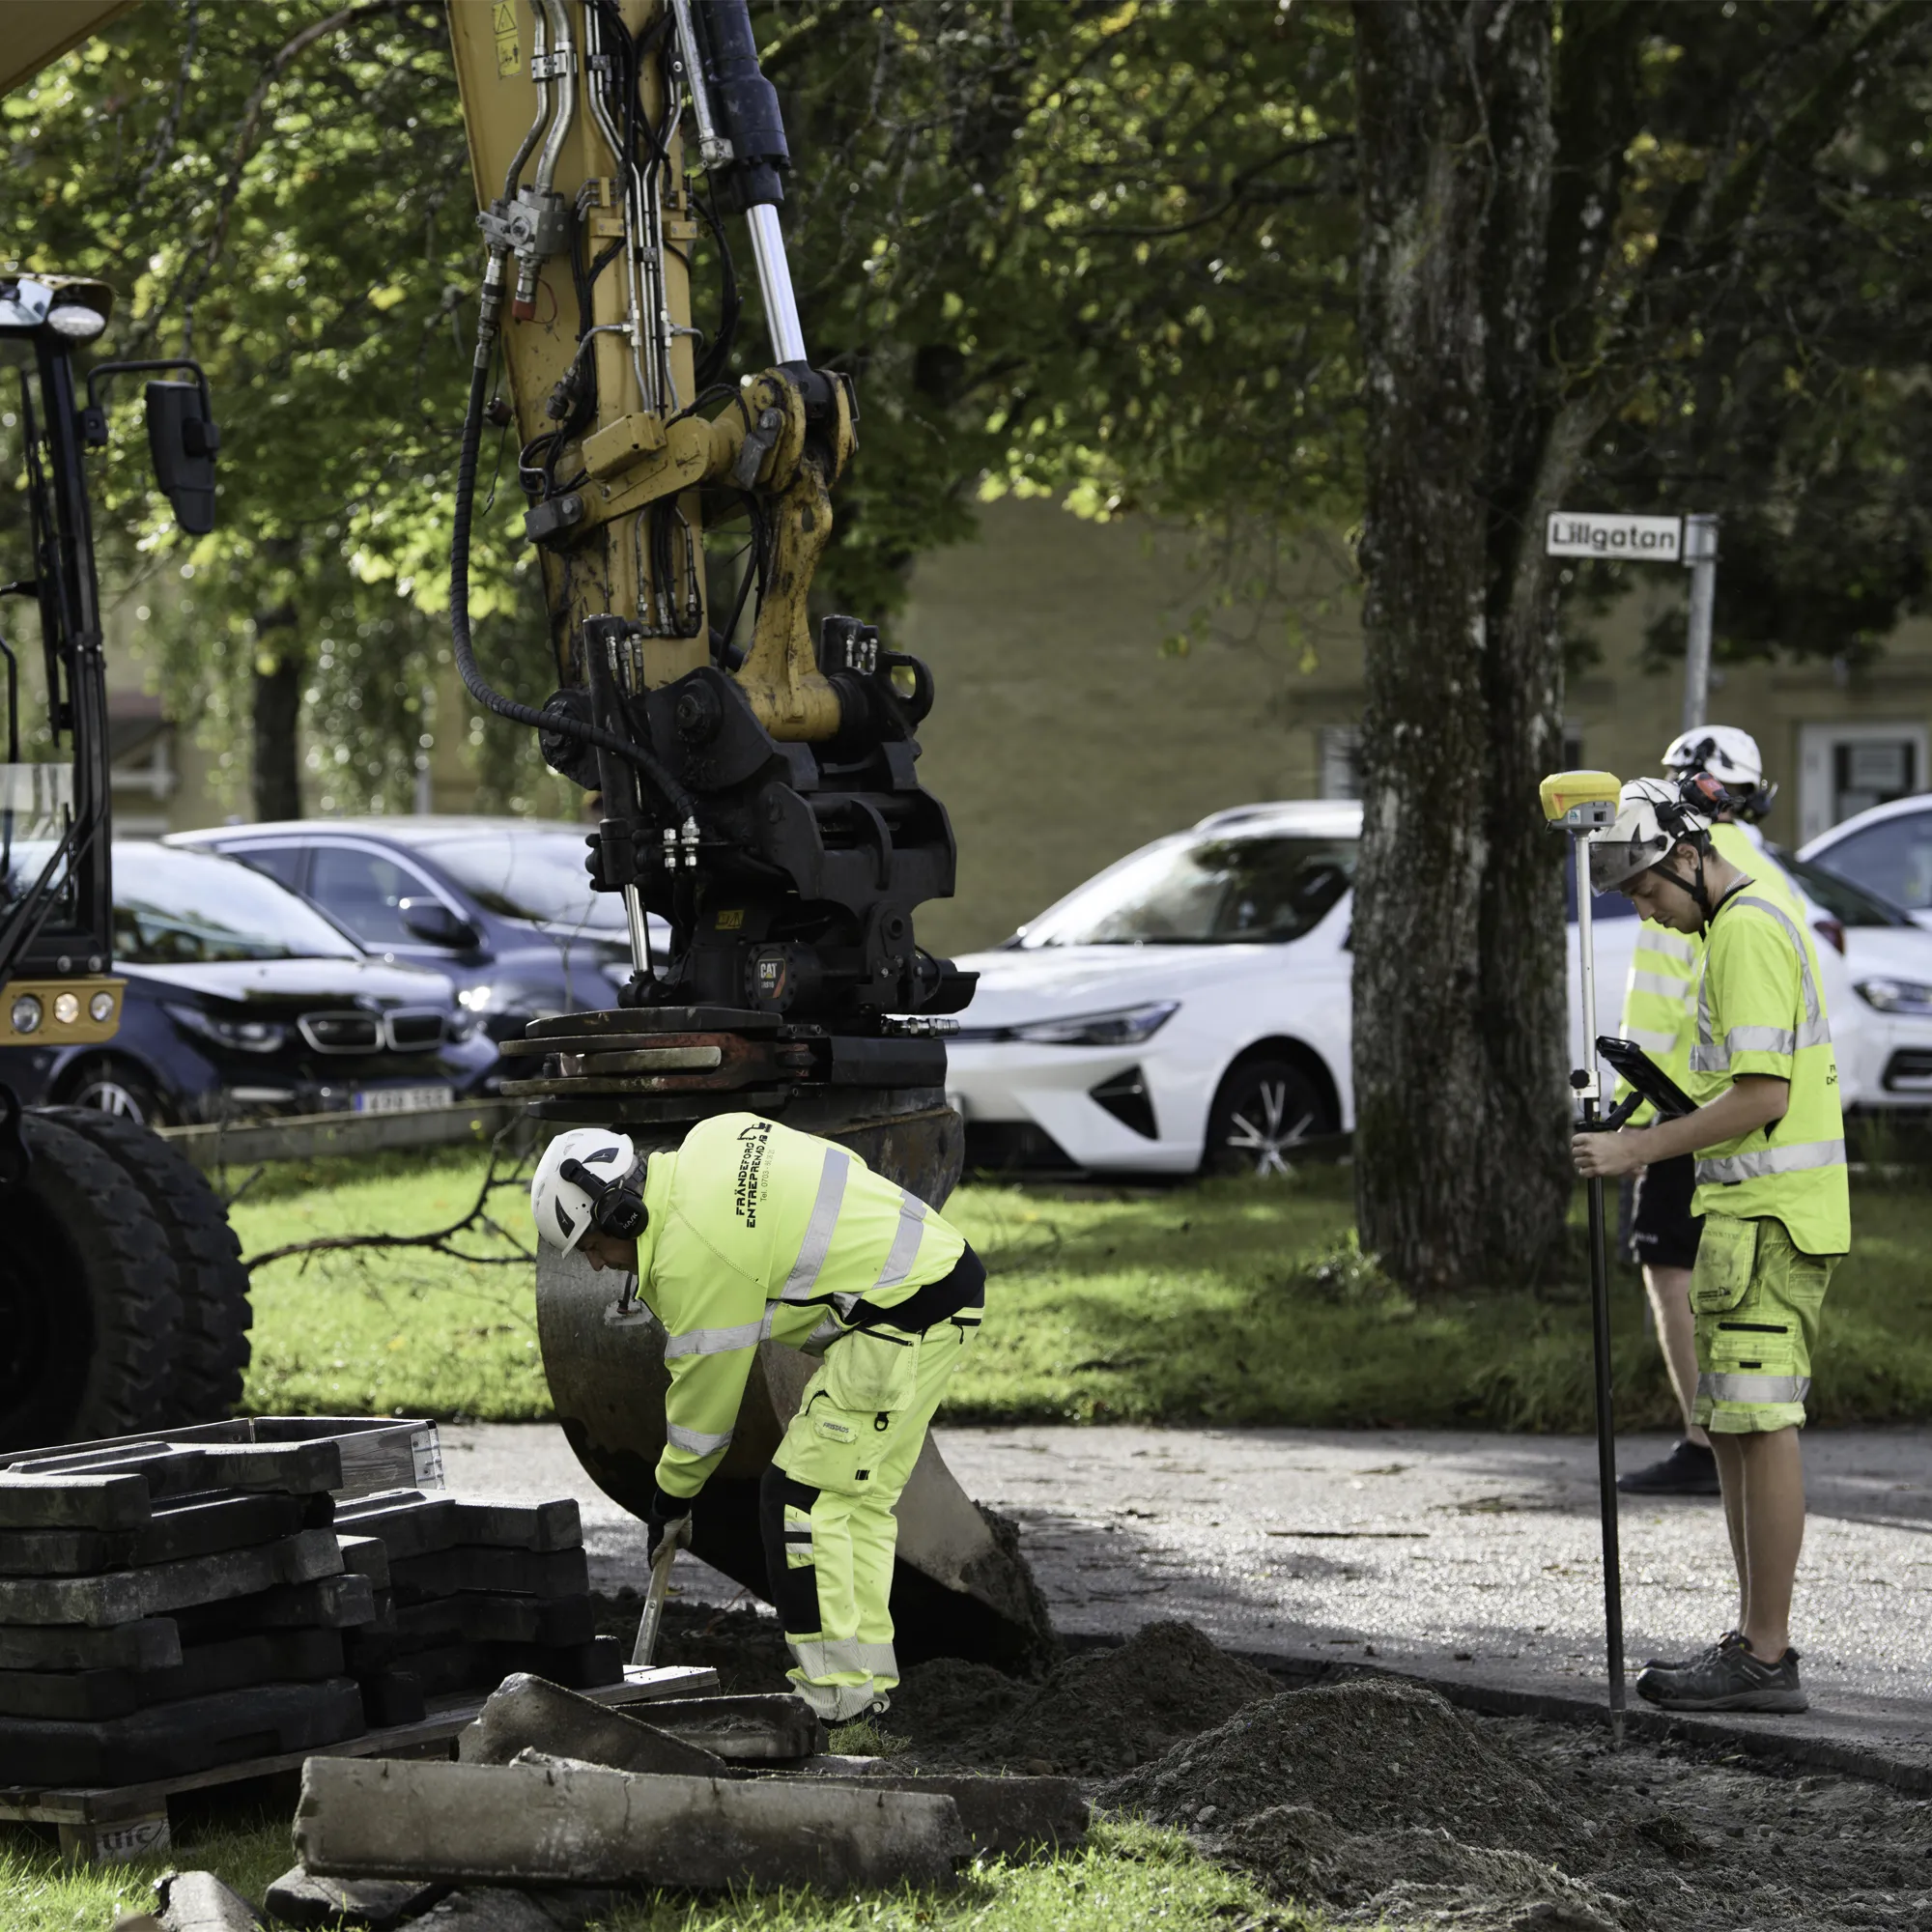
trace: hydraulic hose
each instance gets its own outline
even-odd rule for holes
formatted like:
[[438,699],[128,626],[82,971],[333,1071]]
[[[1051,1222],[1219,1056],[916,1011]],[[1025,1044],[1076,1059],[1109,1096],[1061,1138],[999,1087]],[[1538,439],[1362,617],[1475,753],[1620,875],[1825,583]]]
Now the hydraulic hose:
[[543,713],[496,692],[484,678],[474,653],[469,604],[470,538],[474,489],[479,461],[493,329],[489,313],[500,283],[500,267],[485,283],[486,317],[479,333],[460,453],[451,551],[450,602],[451,639],[458,670],[469,694],[486,709],[526,726],[574,737],[620,756],[640,770],[681,821],[688,847],[696,838],[696,809],[694,799],[655,755],[640,746],[601,727],[562,714]]

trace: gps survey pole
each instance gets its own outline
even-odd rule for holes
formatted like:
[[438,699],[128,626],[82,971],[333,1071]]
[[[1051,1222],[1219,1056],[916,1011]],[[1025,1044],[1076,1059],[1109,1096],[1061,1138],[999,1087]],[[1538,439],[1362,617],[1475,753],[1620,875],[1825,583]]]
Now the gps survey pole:
[[[1593,1176],[1587,1183],[1595,1383],[1608,1697],[1614,1744],[1621,1744],[1625,1699],[1621,1581],[1611,1375],[1609,1307],[1603,1179]],[[1567,772],[1545,779],[1540,796],[1548,823],[1570,838],[1577,910],[1579,980],[1585,1065],[1571,1074],[1584,1131],[1600,1127],[1601,1078],[1599,1068],[1591,888],[1587,851],[1592,835],[1613,823],[1620,791],[1618,779],[1604,772]]]

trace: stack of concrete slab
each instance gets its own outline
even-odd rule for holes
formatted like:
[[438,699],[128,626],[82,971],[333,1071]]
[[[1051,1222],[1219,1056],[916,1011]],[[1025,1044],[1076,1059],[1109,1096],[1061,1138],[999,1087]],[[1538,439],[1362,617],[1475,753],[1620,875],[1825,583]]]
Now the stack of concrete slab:
[[346,1655],[375,1723],[405,1722],[422,1715],[427,1700],[494,1690],[512,1673],[528,1672],[575,1689],[594,1689],[623,1681],[623,1653],[617,1641],[596,1634],[578,1504],[572,1499],[512,1504],[401,1488],[344,1503],[336,1520],[348,1565],[370,1577],[381,1614],[378,1624],[351,1634]]
[[0,1473],[0,1784],[113,1786],[174,1777],[250,1758],[312,1748],[359,1735],[366,1724],[357,1687],[344,1665],[343,1633],[377,1616],[368,1580],[349,1574],[331,1523],[343,1462],[334,1440],[185,1443],[160,1438],[21,1458]]

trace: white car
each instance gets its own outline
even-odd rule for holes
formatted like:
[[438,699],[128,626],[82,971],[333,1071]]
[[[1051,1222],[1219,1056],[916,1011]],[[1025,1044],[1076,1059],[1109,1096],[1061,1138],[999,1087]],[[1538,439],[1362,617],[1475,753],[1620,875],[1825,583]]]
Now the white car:
[[[1350,925],[1361,808],[1352,802],[1290,802],[1225,810],[1129,855],[1056,903],[1001,948],[960,959],[981,979],[949,1051],[949,1093],[966,1120],[969,1164],[992,1168],[1058,1165],[1096,1172],[1281,1172],[1309,1143],[1352,1130]],[[1839,891],[1840,912],[1814,905],[1826,1002],[1833,1019],[1848,1102],[1913,1105],[1912,1091],[1886,1080],[1901,1053],[1924,1054],[1925,1091],[1932,1091],[1932,1018],[1884,1012],[1870,996],[1856,998],[1842,947],[1869,948],[1870,978],[1907,976],[1899,942],[1921,956],[1917,969],[1932,983],[1932,936],[1897,930],[1884,907],[1861,906]],[[1594,900],[1599,1032],[1614,1033],[1639,923],[1627,898]],[[1571,911],[1570,1056],[1579,1065],[1583,1043],[1577,981],[1578,933]]]
[[1932,793],[1920,793],[1875,806],[1847,818],[1800,848],[1799,858],[1821,866],[1911,915],[1919,923],[1932,927]]

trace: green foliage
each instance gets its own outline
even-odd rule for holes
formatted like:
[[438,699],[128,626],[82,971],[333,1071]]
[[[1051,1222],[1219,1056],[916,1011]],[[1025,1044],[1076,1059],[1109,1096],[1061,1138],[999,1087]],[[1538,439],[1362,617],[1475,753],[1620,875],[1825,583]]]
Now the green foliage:
[[[302,0],[257,0],[244,8],[195,0],[151,0],[0,103],[8,150],[0,247],[21,266],[98,273],[116,287],[119,309],[102,353],[123,357],[194,353],[207,367],[223,437],[218,529],[198,541],[179,536],[152,488],[134,383],[122,379],[109,449],[95,461],[110,596],[128,602],[152,634],[170,710],[200,724],[238,782],[256,677],[292,655],[302,672],[308,764],[326,809],[407,804],[417,755],[440,734],[469,737],[480,751],[486,801],[554,799],[526,733],[467,716],[436,717],[434,694],[450,653],[441,623],[454,466],[473,329],[478,253],[467,156],[441,9],[421,0],[371,0],[318,36],[330,11]],[[512,490],[479,523],[480,655],[516,689],[531,682],[529,652],[512,641],[542,630],[535,575],[511,528]]]

